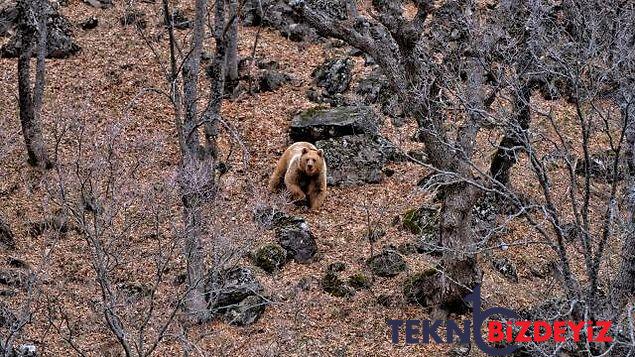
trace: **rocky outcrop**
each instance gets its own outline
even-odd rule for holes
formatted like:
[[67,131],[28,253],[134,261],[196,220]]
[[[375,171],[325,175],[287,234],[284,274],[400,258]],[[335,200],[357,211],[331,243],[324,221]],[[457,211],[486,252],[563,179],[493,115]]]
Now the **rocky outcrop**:
[[351,58],[345,57],[347,58],[337,58],[325,61],[323,64],[315,69],[312,74],[316,85],[324,89],[328,95],[333,95],[343,93],[348,90],[350,84],[352,79],[352,70],[354,66],[354,62]]
[[371,107],[365,106],[352,106],[348,107],[341,107],[329,109],[317,107],[305,111],[295,116],[292,121],[290,128],[290,137],[293,142],[302,141],[314,142],[349,135],[362,134],[377,135],[379,127],[379,119]]
[[255,209],[254,214],[254,220],[266,229],[273,229],[279,244],[287,253],[287,258],[292,259],[299,263],[307,263],[312,261],[317,252],[317,244],[308,224],[302,217],[293,216],[268,206],[262,206]]
[[210,271],[205,285],[206,299],[211,312],[215,316],[222,316],[230,323],[240,325],[247,325],[256,321],[264,312],[267,301],[261,296],[264,289],[251,270],[252,269],[241,267],[237,267],[221,271]]
[[395,150],[390,143],[380,137],[373,137],[369,135],[349,135],[316,142],[316,147],[323,150],[328,168],[327,173],[328,185],[340,185],[344,186],[357,185],[368,183],[378,183],[382,181],[384,177],[384,165],[394,156]]
[[[46,9],[48,16],[47,25],[48,29],[46,58],[66,58],[78,52],[81,48],[72,38],[71,23],[49,4]],[[23,45],[19,33],[15,33],[4,46],[0,49],[0,56],[6,58],[16,58],[22,45]],[[37,44],[33,44],[35,49],[33,52],[34,57],[37,53]]]

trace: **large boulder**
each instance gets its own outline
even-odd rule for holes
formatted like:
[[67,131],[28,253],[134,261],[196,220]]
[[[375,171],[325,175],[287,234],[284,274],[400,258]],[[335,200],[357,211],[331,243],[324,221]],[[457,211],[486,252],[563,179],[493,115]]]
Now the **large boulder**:
[[11,30],[14,28],[17,21],[18,12],[14,1],[8,1],[4,2],[0,2],[0,37],[6,36],[9,32]]
[[275,233],[279,243],[288,253],[289,257],[299,263],[306,263],[310,262],[317,252],[317,244],[314,236],[309,227],[307,222],[304,221],[298,224],[291,224],[276,228]]
[[293,216],[265,205],[257,207],[254,211],[254,220],[260,225],[266,229],[273,229],[280,245],[286,252],[286,258],[294,260],[299,263],[310,263],[317,252],[317,244],[308,224],[302,217]]
[[252,324],[258,320],[263,313],[268,302],[262,295],[264,289],[251,270],[252,269],[241,267],[236,267],[220,271],[211,270],[205,283],[206,299],[209,309],[214,316],[222,316],[229,323],[241,326]]
[[[66,58],[78,52],[81,48],[72,38],[71,23],[49,4],[45,7],[48,14],[48,19],[47,23],[48,29],[46,58]],[[4,58],[14,58],[18,57],[22,42],[20,35],[16,32],[5,45],[0,48],[0,56]],[[37,56],[37,45],[35,45],[36,49],[33,52],[33,56]]]
[[0,284],[18,288],[22,288],[26,287],[29,283],[29,278],[28,274],[22,271],[14,269],[0,269]]
[[86,3],[92,6],[97,8],[104,9],[109,8],[113,6],[112,0],[82,0]]
[[384,251],[371,257],[366,262],[375,275],[382,277],[392,277],[397,275],[406,269],[406,263],[401,255],[397,251],[390,249],[385,249]]
[[377,135],[380,121],[371,107],[367,106],[351,106],[328,109],[318,107],[307,110],[299,114],[293,118],[290,128],[290,136],[293,142],[301,141],[314,142],[327,139],[349,135],[364,134]]
[[354,66],[354,62],[351,58],[347,57],[345,58],[338,58],[325,61],[322,65],[318,67],[313,71],[312,75],[317,86],[324,88],[328,95],[334,95],[339,93],[343,93],[348,90],[352,77],[352,70]]
[[207,279],[205,288],[206,294],[206,299],[212,311],[212,312],[225,311],[229,306],[236,305],[249,296],[254,295],[260,295],[263,291],[263,287],[253,273],[251,269],[242,267],[237,267],[221,271],[210,271]]
[[226,321],[233,325],[244,326],[252,324],[258,320],[263,313],[268,303],[264,298],[258,295],[250,295],[237,304],[226,309],[223,315]]
[[327,178],[329,185],[341,185],[346,186],[355,185],[359,185],[367,183],[378,183],[382,181],[384,177],[383,169],[385,164],[394,156],[394,147],[385,139],[368,135],[348,135],[327,140],[323,140],[316,142],[316,147],[323,150],[328,169],[327,172]]

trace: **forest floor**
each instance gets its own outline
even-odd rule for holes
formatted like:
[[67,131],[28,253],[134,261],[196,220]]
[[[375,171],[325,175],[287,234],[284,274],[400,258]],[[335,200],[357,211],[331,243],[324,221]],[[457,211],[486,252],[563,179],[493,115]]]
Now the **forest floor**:
[[[441,356],[457,346],[450,345],[392,345],[387,319],[430,319],[430,311],[404,301],[401,285],[407,276],[432,266],[435,262],[428,256],[417,254],[404,256],[409,268],[394,278],[376,278],[371,289],[359,291],[350,298],[334,297],[323,291],[319,283],[329,263],[345,262],[344,277],[360,272],[370,274],[365,262],[372,252],[366,237],[369,221],[385,229],[387,233],[373,248],[413,241],[415,236],[391,225],[394,217],[429,200],[432,195],[417,188],[415,183],[427,173],[421,166],[409,162],[389,164],[395,173],[380,184],[329,188],[328,198],[320,212],[310,212],[287,205],[285,211],[306,218],[317,239],[319,259],[309,264],[288,263],[280,272],[273,275],[255,269],[272,302],[259,321],[249,327],[237,327],[218,321],[195,327],[189,332],[207,355],[265,356],[296,355],[406,356],[410,355]],[[166,98],[157,94],[140,94],[144,88],[166,88],[165,76],[152,51],[133,26],[123,27],[119,20],[125,9],[122,1],[110,9],[96,9],[78,0],[71,0],[61,11],[75,25],[93,15],[99,19],[99,26],[92,30],[75,29],[75,39],[82,47],[82,51],[68,59],[47,61],[47,85],[43,117],[46,140],[52,145],[59,118],[80,119],[86,124],[86,137],[95,139],[104,136],[118,122],[124,127],[123,142],[133,143],[155,141],[153,156],[142,150],[126,152],[127,157],[153,161],[157,166],[139,178],[138,190],[158,182],[171,182],[177,169],[178,150],[171,106]],[[337,48],[328,41],[316,44],[296,43],[284,38],[275,29],[263,28],[260,33],[255,57],[276,61],[294,80],[275,92],[240,96],[223,104],[222,115],[237,131],[250,155],[249,163],[243,163],[236,143],[228,161],[233,169],[220,182],[222,211],[211,224],[249,233],[249,237],[241,237],[244,250],[252,250],[274,239],[270,232],[251,229],[251,209],[255,203],[271,199],[265,193],[267,179],[277,159],[289,143],[288,126],[296,112],[316,106],[306,98],[306,91],[312,84],[311,72],[326,59],[347,54],[349,47]],[[73,233],[53,243],[44,237],[28,235],[29,222],[44,215],[50,207],[45,198],[48,176],[43,176],[27,166],[19,130],[16,61],[1,58],[0,125],[6,134],[3,147],[8,154],[0,168],[0,208],[16,234],[17,246],[14,251],[0,251],[0,265],[10,256],[25,260],[34,267],[40,266],[44,252],[52,257],[45,267],[45,289],[65,291],[58,297],[83,333],[77,340],[89,355],[104,355],[118,351],[113,336],[98,326],[104,317],[94,312],[98,288],[89,262],[90,250],[82,238]],[[529,268],[547,266],[553,254],[543,247],[522,245],[505,251],[495,250],[480,257],[483,274],[483,298],[487,305],[519,309],[553,296],[560,283],[550,275],[542,280],[533,276]],[[41,301],[23,339],[38,344],[42,356],[60,356],[74,353],[62,333],[50,327],[45,303]],[[396,128],[386,119],[381,130],[384,135],[405,149],[421,149],[420,144],[410,140],[415,128],[413,122]],[[166,35],[155,16],[158,4],[141,4],[137,6],[151,15],[146,32],[165,60]],[[508,259],[518,267],[519,283],[511,283],[493,269],[490,262],[493,257]],[[532,240],[536,234],[520,223],[507,224],[506,243]],[[240,28],[240,57],[250,56],[258,28]],[[178,341],[169,339],[159,348],[159,355],[171,355],[182,348]],[[356,62],[354,83],[370,70],[359,57]],[[226,153],[231,145],[226,134],[220,146]],[[66,161],[74,158],[71,149],[61,149]],[[167,280],[171,282],[180,272],[174,269]],[[380,303],[387,295],[391,303],[386,306]],[[299,288],[300,283],[310,281],[308,288]],[[242,258],[242,264],[251,264],[247,258]],[[130,240],[143,241],[143,235]],[[245,189],[255,184],[255,191]],[[517,178],[526,173],[514,172]]]

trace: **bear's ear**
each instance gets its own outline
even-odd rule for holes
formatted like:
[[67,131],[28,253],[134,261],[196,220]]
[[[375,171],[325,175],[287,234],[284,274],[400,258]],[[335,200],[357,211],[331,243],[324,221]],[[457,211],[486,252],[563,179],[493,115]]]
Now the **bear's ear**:
[[303,155],[307,153],[308,153],[309,149],[308,151],[308,147],[307,149],[306,147],[302,149],[302,155]]
[[317,151],[318,155],[321,157],[323,157],[323,150],[321,149]]

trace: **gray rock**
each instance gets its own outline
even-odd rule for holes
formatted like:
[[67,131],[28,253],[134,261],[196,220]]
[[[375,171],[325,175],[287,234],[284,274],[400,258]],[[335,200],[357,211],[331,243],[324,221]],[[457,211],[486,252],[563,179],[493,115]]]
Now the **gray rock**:
[[[55,58],[59,59],[68,57],[79,51],[81,47],[75,43],[71,36],[72,36],[71,26],[70,22],[49,4],[46,10],[48,13],[48,19],[47,23],[48,29],[46,58]],[[19,55],[19,50],[22,45],[22,40],[17,32],[11,37],[7,43],[0,48],[0,56],[4,58],[15,58]],[[37,56],[37,46],[35,43],[35,48],[33,52],[33,56]]]
[[298,224],[292,224],[283,226],[275,229],[275,234],[281,246],[287,250],[289,257],[299,263],[306,263],[310,262],[317,252],[317,245],[315,238],[308,225],[309,224],[304,221]]
[[346,284],[338,277],[336,272],[332,270],[328,270],[322,279],[321,284],[323,290],[334,296],[339,297],[347,297],[351,296],[355,294],[355,289],[354,289]]
[[109,8],[113,6],[112,0],[82,0],[86,3],[94,7],[104,9]]
[[7,2],[4,4],[0,4],[0,37],[4,37],[8,34],[10,30],[14,29],[17,21],[18,12],[14,2]]
[[361,273],[357,273],[349,277],[348,281],[348,285],[349,285],[354,288],[359,290],[364,289],[370,289],[372,285],[372,283],[371,279],[367,276]]
[[381,107],[381,112],[392,119],[390,120],[397,126],[401,126],[403,122],[404,113],[402,105],[397,96],[392,91],[385,76],[382,74],[380,69],[376,69],[365,78],[359,81],[356,90],[356,94],[361,98],[363,103],[367,105],[374,104],[379,104]]
[[376,75],[372,75],[359,81],[358,86],[357,84],[356,94],[362,97],[364,104],[368,105],[377,103],[381,98],[381,96],[384,92],[385,88],[387,85],[386,80],[382,76]]
[[406,269],[406,263],[399,253],[391,249],[387,249],[367,260],[367,263],[375,275],[382,277],[392,277],[397,275]]
[[506,278],[514,283],[518,283],[518,277],[517,270],[514,264],[506,258],[500,259],[494,259],[492,262],[493,267]]
[[16,316],[14,314],[9,308],[6,304],[0,301],[0,327],[8,327],[14,324],[17,320]]
[[368,135],[350,135],[316,142],[316,146],[324,151],[325,159],[328,167],[327,174],[328,183],[331,185],[340,185],[344,186],[357,185],[368,183],[378,183],[382,181],[384,176],[383,169],[391,156],[392,152],[379,137],[374,138]]
[[322,65],[315,69],[312,75],[315,79],[315,83],[326,90],[329,95],[334,95],[339,93],[343,93],[348,90],[352,77],[352,70],[354,66],[354,61],[350,58],[338,58],[325,61]]
[[317,244],[308,224],[303,218],[290,215],[282,211],[279,211],[269,206],[264,205],[257,207],[254,211],[254,220],[260,225],[266,229],[274,229],[275,235],[281,247],[287,251],[287,258],[293,259],[297,262],[302,263],[310,262],[317,252]]
[[87,19],[79,24],[80,27],[84,30],[89,30],[93,29],[97,27],[99,23],[98,19],[95,17],[91,17]]
[[242,326],[250,325],[256,322],[261,317],[265,310],[267,303],[265,299],[257,295],[250,295],[238,303],[237,305],[229,307],[223,314],[225,319],[231,324]]
[[305,222],[303,218],[296,216],[292,216],[282,211],[277,210],[270,206],[262,205],[255,208],[254,213],[254,218],[255,222],[261,226],[266,229],[272,229],[282,227],[288,225],[298,225]]
[[284,248],[277,244],[267,244],[259,249],[254,255],[255,265],[270,273],[281,269],[286,262],[286,257],[287,253]]
[[280,88],[291,80],[290,76],[275,70],[265,70],[261,75],[258,80],[258,85],[255,92],[271,92],[276,90]]
[[29,278],[27,274],[21,271],[13,269],[0,269],[0,284],[2,284],[13,287],[25,287],[28,283]]
[[293,118],[290,128],[290,136],[293,142],[302,141],[314,142],[347,135],[364,134],[377,135],[379,128],[379,119],[371,107],[365,106],[351,106],[349,107],[341,107],[329,109],[319,107],[310,109],[303,112]]
[[249,296],[262,293],[263,287],[249,268],[238,267],[223,271],[210,271],[205,287],[206,295],[206,299],[213,313],[214,312],[226,310],[229,306],[238,304],[243,300]]

